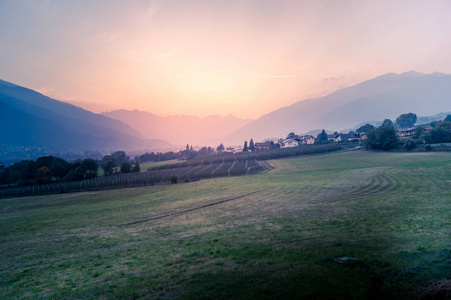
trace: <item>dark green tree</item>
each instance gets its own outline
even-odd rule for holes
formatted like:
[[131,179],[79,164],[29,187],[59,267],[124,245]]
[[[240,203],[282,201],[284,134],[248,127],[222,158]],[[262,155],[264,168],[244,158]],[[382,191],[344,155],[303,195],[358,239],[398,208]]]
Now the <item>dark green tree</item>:
[[297,137],[295,136],[297,135],[293,132],[291,132],[287,135],[286,139],[289,139]]
[[221,152],[225,150],[225,148],[223,144],[222,143],[216,148],[217,152]]
[[408,128],[413,127],[415,123],[417,120],[417,115],[412,113],[408,113],[406,114],[402,114],[396,119],[396,123],[398,127],[403,128]]
[[83,168],[85,174],[84,175],[85,178],[90,179],[97,177],[99,167],[96,161],[90,158],[86,158],[88,159],[84,159],[81,164],[81,168]]
[[451,142],[451,122],[449,121],[444,121],[442,122],[441,122],[430,132],[432,141],[436,143],[447,143]]
[[367,138],[365,141],[365,147],[368,149],[375,149],[387,151],[397,148],[399,143],[399,140],[395,130],[394,126],[387,125],[383,125],[375,129],[367,132]]
[[393,122],[389,119],[385,119],[382,123],[381,126],[394,126]]
[[9,173],[9,177],[10,183],[15,184],[21,179],[23,175],[21,171],[17,170],[14,170]]
[[409,139],[405,141],[404,145],[404,149],[407,151],[414,150],[412,149],[416,148],[416,144],[414,140],[413,139]]
[[138,173],[139,173],[141,169],[140,167],[140,163],[138,159],[135,163],[135,164],[132,169],[131,172]]
[[84,179],[85,179],[85,171],[83,167],[81,167],[81,163],[78,162],[78,163],[73,164],[72,167],[71,171],[68,173],[64,179],[66,181],[80,181]]
[[446,115],[448,116],[442,121],[447,121],[451,122],[451,114]]
[[129,158],[124,151],[116,151],[111,154],[111,156],[114,160],[117,167],[118,166],[122,165],[122,163],[127,162],[129,162]]
[[117,166],[117,164],[113,157],[111,155],[107,155],[103,157],[100,163],[100,165],[104,172],[104,175],[109,175],[113,173],[114,172],[113,168]]
[[356,130],[357,133],[365,133],[371,130],[375,129],[376,128],[372,125],[368,123],[364,125],[363,125]]
[[249,149],[250,151],[254,151],[255,150],[255,146],[252,138],[249,143]]
[[317,135],[316,143],[319,144],[323,144],[327,142],[328,140],[327,134],[324,129]]
[[130,173],[132,168],[131,164],[128,162],[123,162],[120,167],[120,172],[123,173]]
[[47,166],[43,166],[36,170],[35,175],[36,182],[39,184],[45,184],[50,182],[51,181],[50,170]]
[[247,141],[245,141],[244,146],[242,151],[244,152],[248,152],[248,146]]
[[207,152],[209,152],[207,147],[206,146],[202,147],[199,151],[198,150],[199,154],[203,154],[204,155],[209,153]]
[[52,176],[57,180],[61,180],[70,172],[72,165],[65,160],[58,157],[55,157],[53,160],[51,167],[50,166]]

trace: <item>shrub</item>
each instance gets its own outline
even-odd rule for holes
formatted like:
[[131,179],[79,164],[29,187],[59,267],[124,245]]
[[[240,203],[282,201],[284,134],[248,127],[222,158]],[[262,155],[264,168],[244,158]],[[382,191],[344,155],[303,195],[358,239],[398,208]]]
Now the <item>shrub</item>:
[[405,141],[404,146],[405,150],[408,151],[413,150],[416,146],[416,144],[414,140],[410,139],[409,139]]

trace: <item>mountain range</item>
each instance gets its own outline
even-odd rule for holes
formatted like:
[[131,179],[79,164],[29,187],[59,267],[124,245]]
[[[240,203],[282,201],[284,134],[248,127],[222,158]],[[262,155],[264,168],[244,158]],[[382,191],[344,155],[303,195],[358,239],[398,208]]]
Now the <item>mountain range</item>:
[[358,125],[370,121],[376,121],[388,118],[394,120],[401,114],[411,112],[420,115],[430,115],[451,110],[451,75],[440,73],[425,74],[412,71],[401,74],[389,73],[347,88],[343,88],[323,97],[300,101],[267,114],[247,124],[224,139],[228,143],[242,143],[243,140],[252,138],[257,141],[273,137],[284,137],[290,132],[302,133],[323,128],[333,131],[354,128]]
[[138,132],[122,122],[88,111],[76,106],[50,98],[32,90],[4,81],[0,80],[0,144],[22,146],[41,147],[66,151],[75,151],[96,150],[105,151],[137,149],[158,149],[173,148],[173,146],[165,141],[156,139],[150,140],[145,138]]
[[237,145],[253,138],[256,142],[269,138],[284,137],[290,132],[298,133],[315,132],[319,129],[338,131],[346,129],[354,129],[361,123],[382,121],[387,118],[394,120],[401,114],[411,112],[421,117],[451,111],[451,75],[439,73],[425,74],[412,71],[400,74],[389,73],[347,88],[343,88],[323,97],[299,101],[289,106],[278,109],[255,120],[242,119],[231,116],[224,117],[212,116],[203,118],[192,116],[178,116],[160,117],[149,112],[120,110],[98,114],[88,111],[76,106],[53,99],[34,91],[8,82],[0,80],[0,144],[7,145],[27,146],[79,151],[90,150],[97,150],[106,152],[116,150],[167,150],[188,144],[196,146],[215,146],[222,142],[226,145]]

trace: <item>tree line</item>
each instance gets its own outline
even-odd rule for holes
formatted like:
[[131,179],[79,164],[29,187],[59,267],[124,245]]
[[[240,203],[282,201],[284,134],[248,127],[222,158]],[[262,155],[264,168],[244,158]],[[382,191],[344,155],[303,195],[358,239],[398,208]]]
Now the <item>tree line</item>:
[[109,155],[105,155],[100,161],[89,158],[72,162],[69,162],[61,158],[52,156],[45,156],[39,157],[36,161],[30,160],[25,160],[15,163],[10,166],[6,167],[0,164],[0,185],[7,185],[16,184],[20,186],[24,186],[46,184],[53,182],[65,182],[78,181],[96,178],[101,167],[105,176],[115,173],[119,173],[140,172],[140,166],[139,161],[132,163],[124,151],[116,151]]

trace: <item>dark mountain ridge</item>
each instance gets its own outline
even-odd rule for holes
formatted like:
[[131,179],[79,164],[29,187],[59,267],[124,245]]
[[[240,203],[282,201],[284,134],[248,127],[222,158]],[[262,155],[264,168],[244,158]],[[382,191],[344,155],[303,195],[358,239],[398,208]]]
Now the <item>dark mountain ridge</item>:
[[173,147],[163,140],[147,140],[135,130],[120,122],[66,103],[50,98],[30,89],[24,88],[8,82],[0,80],[0,139],[2,144],[8,144],[22,146],[42,147],[65,150],[72,150],[76,151],[93,150],[109,151],[121,149],[160,149]]

